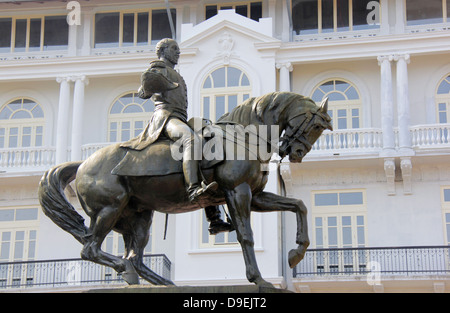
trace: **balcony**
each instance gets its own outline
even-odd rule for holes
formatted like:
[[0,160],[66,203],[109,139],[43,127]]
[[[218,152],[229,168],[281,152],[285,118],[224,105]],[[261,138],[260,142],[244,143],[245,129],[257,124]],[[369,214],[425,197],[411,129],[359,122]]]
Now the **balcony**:
[[[79,259],[62,259],[58,260],[32,261],[0,263],[0,290],[40,288],[69,287],[103,285],[111,285],[126,284],[118,274],[112,269],[92,262]],[[164,255],[155,255],[144,255],[144,263],[153,271],[164,278],[171,279],[171,261]]]
[[[331,131],[325,131],[313,146],[305,160],[316,161],[324,160],[330,157],[340,156],[346,158],[378,158],[383,148],[383,133],[381,129],[375,128],[361,128],[357,129],[348,129]],[[26,148],[16,148],[0,149],[0,173],[42,172],[55,165],[55,159],[56,151],[55,147],[28,147]],[[450,124],[428,124],[426,125],[418,125],[410,127],[411,140],[413,149],[417,155],[438,155],[444,152],[446,153],[450,151]],[[82,146],[82,158],[86,159],[96,151],[112,143],[93,143]],[[398,147],[398,134],[395,130],[395,142]]]
[[315,249],[308,249],[304,259],[294,268],[293,275],[294,278],[304,277],[342,276],[367,275],[375,272],[381,275],[400,275],[404,276],[417,275],[450,275],[450,246],[421,246],[419,247],[413,247],[355,248]]
[[331,154],[338,155],[342,153],[349,154],[369,154],[371,153],[377,155],[383,147],[382,136],[383,134],[381,129],[369,128],[362,128],[360,129],[348,129],[331,131],[325,131],[319,138],[314,145],[310,153],[315,156],[322,154]]
[[293,270],[293,284],[298,292],[443,292],[448,291],[450,274],[450,246],[414,246],[409,247],[388,247],[372,248],[366,247],[354,248],[308,249],[304,258]]

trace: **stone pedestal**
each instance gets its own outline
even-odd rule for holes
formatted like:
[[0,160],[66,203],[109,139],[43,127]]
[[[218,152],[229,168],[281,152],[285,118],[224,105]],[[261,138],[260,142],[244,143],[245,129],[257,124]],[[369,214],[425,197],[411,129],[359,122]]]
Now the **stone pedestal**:
[[134,286],[130,286],[112,287],[93,289],[85,291],[85,293],[154,293],[158,294],[165,293],[206,293],[227,294],[248,293],[252,294],[275,293],[294,293],[291,291],[283,289],[259,287],[255,285],[242,285],[220,286],[175,286],[165,287],[141,285]]

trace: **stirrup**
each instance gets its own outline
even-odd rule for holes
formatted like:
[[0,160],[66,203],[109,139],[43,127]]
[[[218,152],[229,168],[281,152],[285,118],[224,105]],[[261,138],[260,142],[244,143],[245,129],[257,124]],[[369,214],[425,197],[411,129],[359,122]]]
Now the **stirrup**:
[[189,198],[191,202],[194,202],[198,200],[198,198],[206,192],[210,190],[218,185],[215,181],[207,185],[202,181],[201,183],[201,187],[196,188],[196,189],[189,194]]

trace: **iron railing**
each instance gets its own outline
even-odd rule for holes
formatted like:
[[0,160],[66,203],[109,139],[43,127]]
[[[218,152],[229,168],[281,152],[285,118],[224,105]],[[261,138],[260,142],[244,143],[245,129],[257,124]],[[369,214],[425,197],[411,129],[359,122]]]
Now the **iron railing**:
[[[111,268],[80,259],[61,259],[57,260],[32,261],[0,263],[0,290],[4,289],[19,288],[45,288],[111,284],[124,284],[123,278]],[[171,262],[164,254],[154,255],[145,255],[143,259],[145,264],[156,273],[166,279],[171,279]]]
[[366,247],[354,248],[318,249],[308,249],[303,260],[293,269],[293,278],[301,278],[314,276],[351,275],[366,275],[372,273],[378,273],[382,275],[450,275],[450,246],[412,246],[410,247],[392,247],[370,248]]

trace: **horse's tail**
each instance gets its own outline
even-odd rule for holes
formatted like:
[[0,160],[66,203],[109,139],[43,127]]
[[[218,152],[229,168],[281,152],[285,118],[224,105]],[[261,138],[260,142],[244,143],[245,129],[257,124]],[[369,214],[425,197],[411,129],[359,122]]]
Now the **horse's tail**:
[[77,213],[75,209],[67,199],[64,194],[64,189],[69,183],[75,179],[77,171],[82,162],[68,162],[56,166],[46,172],[43,176],[39,184],[38,193],[39,200],[44,214],[49,217],[52,221],[64,230],[74,236],[80,243],[84,244],[88,233],[88,230],[84,223],[84,218]]

